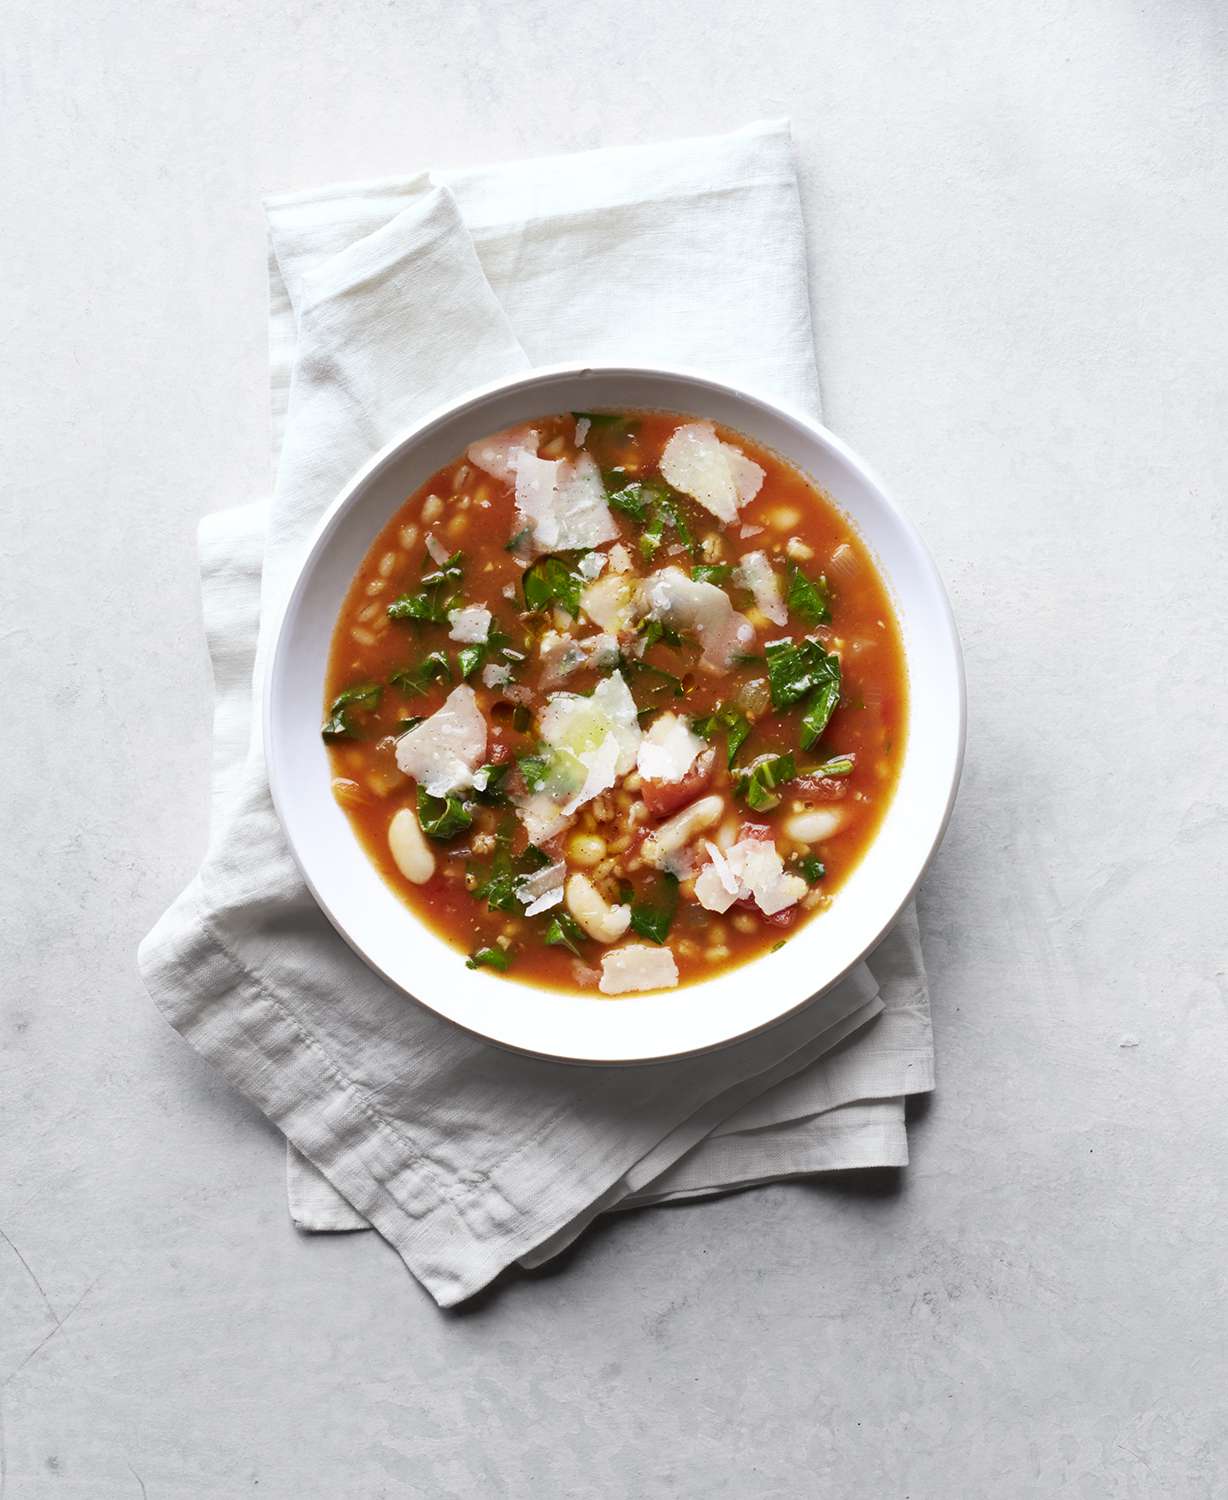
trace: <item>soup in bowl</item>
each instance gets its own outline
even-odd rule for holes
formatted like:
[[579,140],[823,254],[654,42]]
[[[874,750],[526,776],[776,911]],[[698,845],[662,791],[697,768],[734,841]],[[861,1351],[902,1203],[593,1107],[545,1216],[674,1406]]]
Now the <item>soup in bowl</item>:
[[341,932],[389,979],[449,1018],[503,1044],[579,1061],[638,1061],[705,1049],[769,1025],[836,981],[888,928],[936,845],[954,793],[963,739],[963,694],[957,642],[941,585],[919,541],[862,468],[821,428],[763,401],[681,372],[581,369],[539,372],[468,397],[381,453],[329,511],[313,543],[279,630],[266,697],[266,745],[275,803],[308,882]]

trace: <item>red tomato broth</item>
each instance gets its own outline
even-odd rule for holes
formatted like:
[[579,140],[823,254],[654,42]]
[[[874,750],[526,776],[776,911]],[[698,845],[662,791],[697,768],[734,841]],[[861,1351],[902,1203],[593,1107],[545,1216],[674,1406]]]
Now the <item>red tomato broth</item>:
[[[490,839],[513,824],[508,851],[517,857],[529,842],[512,808],[472,806],[474,824],[447,844],[434,844],[436,873],[421,886],[404,878],[388,849],[388,825],[398,809],[416,807],[416,785],[396,766],[395,739],[409,716],[431,716],[458,683],[457,646],[446,624],[392,621],[386,610],[392,599],[421,590],[421,576],[438,570],[425,545],[429,530],[449,553],[464,552],[461,604],[484,604],[511,646],[536,663],[535,645],[551,616],[527,616],[521,590],[526,568],[506,547],[517,526],[512,486],[476,468],[463,455],[418,487],[376,537],[348,592],[335,629],[327,672],[325,710],[358,682],[382,685],[379,707],[351,712],[352,735],[329,742],[335,793],[368,856],[413,913],[463,954],[499,945],[511,956],[510,978],[596,997],[602,947],[591,939],[580,944],[580,961],[564,946],[547,946],[543,937],[558,909],[533,918],[489,908],[473,894],[491,865]],[[836,807],[848,812],[845,826],[808,851],[826,870],[797,905],[769,917],[742,901],[721,916],[696,904],[684,880],[668,937],[684,985],[771,951],[797,926],[828,906],[873,839],[896,784],[907,730],[907,674],[899,629],[887,593],[866,549],[841,511],[792,465],[719,423],[716,432],[764,468],[763,486],[729,527],[685,496],[679,507],[697,542],[719,537],[723,565],[761,549],[783,573],[789,538],[813,555],[794,559],[811,581],[827,576],[832,623],[811,627],[790,613],[787,625],[760,624],[750,654],[759,655],[770,641],[808,636],[840,654],[841,696],[817,745],[799,750],[801,706],[758,714],[736,760],[741,767],[763,754],[792,752],[800,770],[842,754],[854,757],[851,774],[782,783],[776,808],[752,811],[733,791],[722,734],[714,735],[714,768],[706,790],[726,797],[736,823],[766,826],[782,853],[797,853],[783,826],[798,808]],[[765,677],[763,661],[739,663],[718,677],[697,666],[694,651],[661,639],[644,651],[643,662],[683,684],[679,699],[666,678],[636,669],[636,702],[700,719]],[[666,412],[628,412],[632,436],[595,421],[585,443],[611,485],[655,474],[660,450],[679,424],[695,420]],[[628,832],[631,799],[617,786],[578,811],[571,827],[544,845],[550,857],[565,858],[572,836],[590,832],[614,841],[628,837],[621,865],[634,861],[642,834],[674,814],[668,807]],[[486,760],[498,764],[534,753],[534,726],[501,689],[483,686],[479,669],[468,678],[489,725]],[[673,563],[687,571],[701,559],[667,550],[679,544],[672,527],[649,564],[636,545],[644,527],[615,513],[638,576]],[[574,417],[565,413],[532,421],[543,457],[574,456]],[[454,676],[408,691],[391,684],[392,674],[446,651]],[[583,667],[551,690],[589,694],[606,673]],[[611,901],[640,877],[621,868],[604,886]],[[747,592],[726,584],[736,609],[755,619]],[[537,671],[522,670],[518,686],[535,683]],[[649,941],[631,930],[622,943]]]

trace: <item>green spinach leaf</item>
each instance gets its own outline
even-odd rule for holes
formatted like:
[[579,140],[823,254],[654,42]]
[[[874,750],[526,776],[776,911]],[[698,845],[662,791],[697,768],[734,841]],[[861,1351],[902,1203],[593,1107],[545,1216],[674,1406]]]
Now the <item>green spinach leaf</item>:
[[633,931],[657,944],[663,944],[669,932],[678,903],[679,881],[673,874],[665,873],[655,881],[650,889],[638,895],[632,902],[630,925]]
[[473,819],[458,796],[450,794],[445,797],[434,797],[419,786],[417,797],[418,820],[423,833],[427,836],[438,841],[447,841],[471,826]]
[[607,492],[607,501],[611,509],[627,515],[639,524],[645,523],[648,517],[651,497],[642,481],[634,480],[618,488]]
[[641,713],[651,710],[670,698],[676,699],[685,696],[685,689],[680,678],[665,670],[633,657],[623,656],[620,665],[638,709]]
[[505,949],[487,946],[478,949],[467,959],[466,967],[470,969],[490,968],[500,972],[505,972],[510,968],[512,960],[510,953]]
[[[474,798],[488,805],[506,805],[508,800],[502,789],[502,784],[512,769],[512,763],[508,761],[497,764],[486,763],[475,772]],[[482,777],[485,772],[485,783],[480,788],[476,784],[478,778]]]
[[372,682],[365,682],[346,689],[333,700],[321,730],[322,736],[327,740],[355,736],[356,728],[353,716],[355,712],[366,713],[372,712],[378,708],[382,694],[382,685]]
[[735,788],[752,810],[760,812],[770,811],[779,804],[781,797],[776,788],[796,775],[794,759],[791,753],[761,756],[735,778]]
[[398,669],[389,679],[391,685],[410,695],[420,695],[426,693],[434,682],[452,681],[452,669],[446,653],[441,650],[430,652],[416,667]]
[[734,705],[719,704],[710,714],[692,721],[692,729],[703,738],[711,740],[721,731],[726,734],[726,752],[727,766],[731,768],[739,750],[751,733],[751,724],[746,714]]
[[531,611],[542,611],[556,603],[575,618],[579,613],[579,600],[585,581],[581,575],[572,571],[560,558],[551,556],[540,559],[527,570],[522,581],[522,585],[526,606]]
[[586,941],[586,935],[575,920],[566,911],[559,911],[551,920],[546,930],[545,941],[547,945],[564,947],[578,958],[582,957],[579,944]]
[[833,777],[844,777],[852,774],[855,767],[855,754],[850,754],[836,756],[812,768],[805,768],[801,774],[810,777],[822,778]]
[[487,646],[483,644],[470,644],[461,648],[457,656],[457,663],[458,675],[462,681],[467,680],[485,660],[487,653]]
[[771,643],[765,648],[772,703],[777,708],[788,707],[809,695],[802,718],[801,737],[802,748],[810,749],[823,733],[839,700],[841,684],[840,664],[838,655],[827,653],[819,642],[810,637],[797,642],[783,641]]
[[460,600],[451,587],[462,578],[464,567],[463,552],[457,551],[435,569],[421,576],[419,592],[402,594],[387,607],[388,617],[395,621],[409,621],[421,623],[445,623],[449,610],[458,606]]
[[819,739],[825,730],[838,703],[840,694],[840,675],[838,658],[833,656],[828,659],[834,664],[834,674],[819,685],[807,703],[802,717],[801,742],[803,749],[810,749]]
[[817,581],[810,580],[796,564],[790,564],[786,601],[788,610],[811,626],[823,625],[830,622],[829,598],[826,578],[821,576]]

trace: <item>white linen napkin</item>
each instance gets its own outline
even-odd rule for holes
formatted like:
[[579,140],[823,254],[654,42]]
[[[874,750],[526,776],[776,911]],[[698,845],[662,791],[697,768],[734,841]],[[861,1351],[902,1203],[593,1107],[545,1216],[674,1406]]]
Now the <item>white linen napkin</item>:
[[800,209],[787,125],[772,122],[726,136],[329,189],[269,200],[270,340],[278,472],[272,502],[208,516],[200,528],[206,626],[216,685],[214,789],[209,849],[199,874],[144,941],[139,958],[149,992],[174,1026],[282,1129],[288,1140],[288,1188],[294,1222],[307,1229],[377,1228],[441,1306],[463,1301],[515,1260],[535,1265],[563,1247],[602,1211],[709,1193],[800,1173],[906,1162],[902,1096],[934,1086],[926,978],[912,909],[872,956],[832,992],[766,1034],[701,1059],[625,1069],[580,1068],[514,1056],[461,1033],[385,985],[341,942],[311,900],[287,851],[269,799],[254,703],[274,620],[317,517],[360,463],[421,413],[476,384],[547,361],[686,363],[818,411]]

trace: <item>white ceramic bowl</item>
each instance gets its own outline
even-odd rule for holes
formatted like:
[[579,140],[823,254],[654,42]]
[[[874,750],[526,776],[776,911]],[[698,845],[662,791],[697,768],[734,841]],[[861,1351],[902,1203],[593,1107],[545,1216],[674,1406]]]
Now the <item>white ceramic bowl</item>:
[[[264,694],[265,745],[273,799],[295,857],[318,902],[344,938],[382,975],[420,1003],[468,1030],[510,1048],[581,1063],[643,1062],[708,1050],[770,1026],[829,988],[876,945],[912,894],[945,829],[956,792],[964,746],[965,710],[961,653],[950,608],[936,568],[917,533],[860,461],[821,425],[763,398],[693,373],[668,368],[551,367],[483,388],[434,413],[375,456],[334,501],[317,530],[280,622]],[[906,750],[897,789],[875,840],[828,910],[802,925],[782,949],[714,978],[669,992],[605,1000],[551,991],[465,967],[464,957],[423,926],[372,867],[330,791],[330,765],[319,731],[331,634],[347,589],[375,535],[411,492],[480,436],[551,412],[621,407],[678,411],[723,423],[773,450],[809,475],[845,512],[877,562],[898,612],[908,669],[910,706]]]

